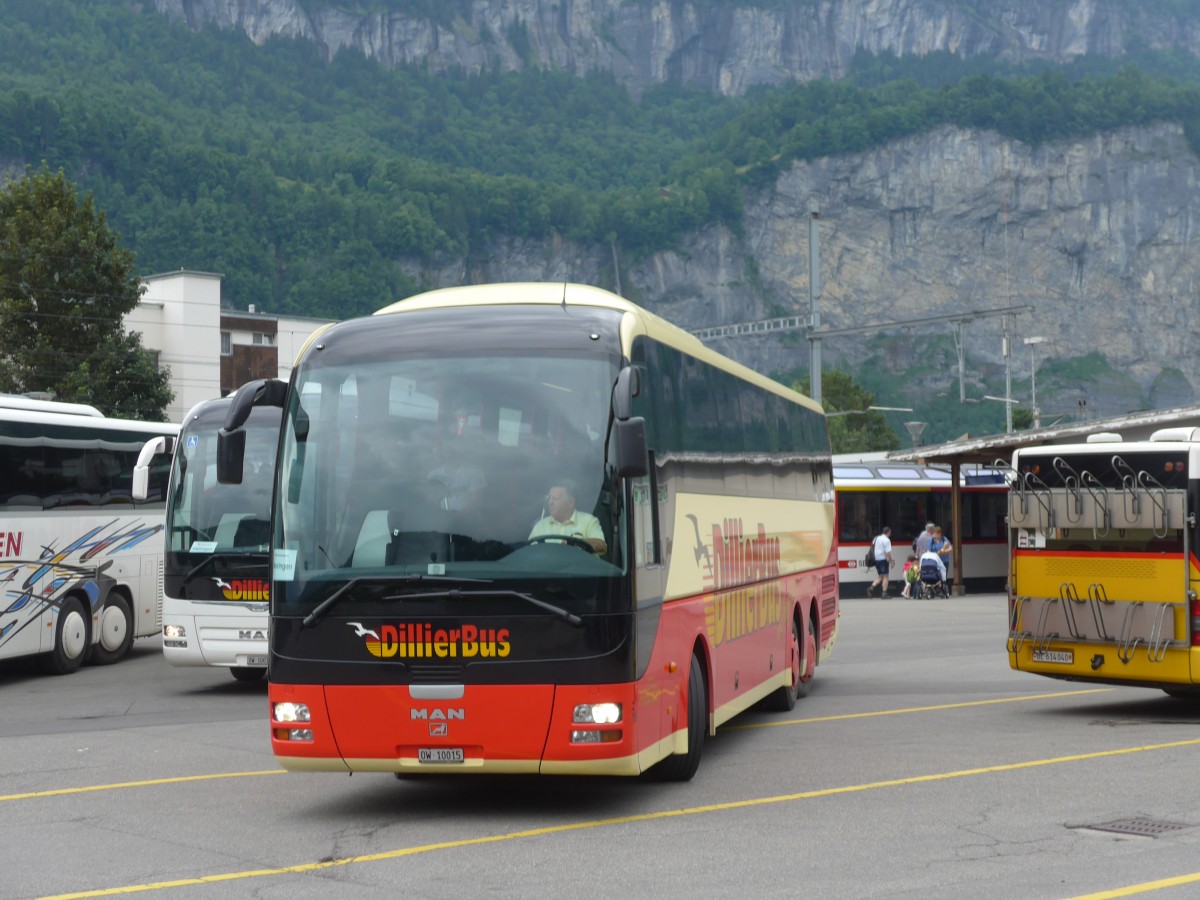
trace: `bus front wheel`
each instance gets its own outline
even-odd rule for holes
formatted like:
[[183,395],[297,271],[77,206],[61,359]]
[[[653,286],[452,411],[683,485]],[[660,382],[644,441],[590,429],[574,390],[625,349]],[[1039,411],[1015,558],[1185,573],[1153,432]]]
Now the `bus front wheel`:
[[88,651],[90,642],[89,623],[82,603],[74,597],[67,597],[61,601],[55,626],[54,648],[42,658],[43,668],[49,673],[62,675],[72,673],[80,667]]
[[235,666],[230,668],[230,672],[233,678],[241,682],[248,682],[252,683],[261,681],[266,674],[267,669],[259,667],[251,667]]
[[100,615],[98,640],[92,650],[90,661],[95,664],[104,665],[115,663],[127,654],[133,642],[133,618],[128,601],[120,594],[115,592],[110,594]]
[[657,773],[663,781],[689,781],[695,774],[700,764],[707,727],[707,706],[706,689],[703,672],[698,657],[692,654],[688,685],[687,706],[688,740],[686,754],[669,756],[658,764]]

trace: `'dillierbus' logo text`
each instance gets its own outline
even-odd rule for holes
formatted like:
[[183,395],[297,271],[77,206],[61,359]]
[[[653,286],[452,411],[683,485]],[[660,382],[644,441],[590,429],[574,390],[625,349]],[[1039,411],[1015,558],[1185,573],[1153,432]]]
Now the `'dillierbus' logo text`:
[[354,627],[371,655],[381,658],[400,658],[451,659],[504,658],[510,655],[509,628],[482,628],[467,623],[457,628],[437,628],[427,623],[407,623],[395,625],[381,625],[376,629],[367,629],[357,622],[348,622],[349,626]]
[[711,583],[718,592],[705,607],[706,628],[713,646],[737,639],[766,628],[780,628],[783,621],[783,592],[778,580],[780,572],[780,542],[778,538],[768,538],[763,524],[759,523],[756,536],[746,537],[741,519],[725,519],[723,525],[713,524]]
[[232,579],[227,582],[220,578],[213,578],[225,599],[233,601],[269,601],[269,584],[266,580],[254,578],[246,579]]

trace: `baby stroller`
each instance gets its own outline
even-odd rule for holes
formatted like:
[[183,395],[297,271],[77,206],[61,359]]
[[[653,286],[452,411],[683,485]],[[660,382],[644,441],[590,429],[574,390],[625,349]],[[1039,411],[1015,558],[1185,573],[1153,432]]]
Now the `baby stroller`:
[[933,560],[922,560],[919,578],[914,593],[918,599],[949,598],[948,586],[937,565]]

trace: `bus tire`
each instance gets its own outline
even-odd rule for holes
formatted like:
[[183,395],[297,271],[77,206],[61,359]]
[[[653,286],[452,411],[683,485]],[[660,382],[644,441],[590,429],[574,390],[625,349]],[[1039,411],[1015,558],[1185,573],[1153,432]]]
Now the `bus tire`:
[[126,656],[133,643],[134,632],[133,619],[128,600],[121,594],[115,591],[110,593],[100,614],[98,640],[92,647],[89,661],[98,665],[106,665],[114,663]]
[[252,683],[261,681],[268,671],[264,668],[258,667],[230,666],[230,673],[235,680],[242,682]]
[[807,620],[806,637],[800,657],[800,676],[796,688],[797,699],[803,699],[809,695],[819,659],[816,629],[811,613]]
[[682,782],[689,781],[695,775],[701,760],[707,726],[707,708],[706,689],[703,672],[697,654],[692,654],[688,686],[688,748],[686,754],[669,756],[657,765],[657,774],[660,780]]
[[65,597],[60,604],[54,631],[54,649],[40,657],[43,669],[51,674],[62,675],[69,674],[79,669],[88,653],[90,646],[89,619],[80,600],[74,597]]
[[793,619],[789,649],[788,666],[793,675],[792,683],[784,687],[779,688],[764,699],[763,708],[769,711],[782,712],[789,712],[795,707],[799,694],[799,690],[803,682],[804,668],[806,660],[800,638],[799,629]]

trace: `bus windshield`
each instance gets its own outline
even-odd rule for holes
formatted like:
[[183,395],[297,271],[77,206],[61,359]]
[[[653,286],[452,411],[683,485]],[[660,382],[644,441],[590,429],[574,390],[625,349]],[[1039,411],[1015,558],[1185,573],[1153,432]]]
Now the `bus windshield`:
[[[228,407],[226,402],[214,402],[189,419],[182,429],[173,467],[167,514],[168,538],[167,577],[189,573],[213,554],[257,554],[264,577],[270,534],[269,522],[272,480],[279,425],[279,411],[268,408],[255,409],[245,425],[246,441],[242,484],[220,484],[216,477],[216,439]],[[212,576],[220,573],[209,571],[197,574]]]
[[274,550],[274,611],[283,615],[305,615],[338,591],[338,615],[377,614],[397,599],[465,611],[474,596],[487,595],[491,612],[506,598],[514,610],[536,611],[528,602],[574,615],[611,609],[600,587],[627,570],[618,499],[605,456],[610,394],[617,370],[617,359],[599,352],[592,357],[524,349],[521,355],[499,353],[493,349],[399,355],[345,365],[311,365],[298,372],[284,424]]

